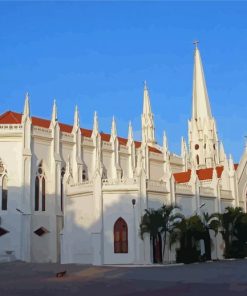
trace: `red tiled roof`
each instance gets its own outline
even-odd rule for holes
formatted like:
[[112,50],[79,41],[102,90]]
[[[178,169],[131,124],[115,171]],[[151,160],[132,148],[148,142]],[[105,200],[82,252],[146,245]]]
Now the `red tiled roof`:
[[[213,176],[213,168],[203,168],[205,169],[200,169],[196,171],[198,178],[201,181],[207,180],[211,180]],[[191,175],[191,170],[189,170],[185,172],[175,173],[173,175],[177,183],[184,183],[189,182]],[[224,168],[223,166],[218,166],[217,168],[216,166],[217,177],[220,179]],[[238,165],[239,164],[234,164],[235,171],[237,169]]]
[[154,147],[150,147],[149,145],[149,150],[150,152],[159,153],[161,154],[162,152],[156,148]]
[[8,111],[6,112],[1,115],[0,116],[0,124],[21,124],[22,116],[22,114],[10,111]]
[[50,120],[43,119],[35,117],[31,117],[32,123],[35,126],[37,126],[45,128],[49,128],[50,124]]
[[189,182],[191,175],[191,170],[187,170],[189,171],[176,173],[173,174],[174,178],[177,183],[185,183]]
[[216,167],[217,175],[218,178],[222,178],[221,177],[224,167],[222,166],[218,167]]
[[[23,114],[10,111],[8,111],[0,115],[0,124],[21,124],[22,119],[22,115]],[[37,126],[45,128],[49,128],[50,126],[50,120],[40,118],[36,117],[31,117],[32,125]],[[59,122],[60,130],[63,132],[71,133],[73,128],[73,126],[65,124]],[[81,128],[81,132],[83,136],[87,137],[91,137],[92,133],[92,130]],[[109,142],[110,140],[110,134],[101,133],[101,139],[104,141]],[[126,146],[128,140],[124,138],[120,137],[118,137],[118,138],[120,145],[122,145]],[[153,147],[149,147],[149,152],[162,153],[162,152],[157,149]],[[135,141],[135,147],[138,148],[141,146],[141,142],[137,141]]]
[[92,130],[89,130],[87,129],[82,128],[80,129],[83,136],[90,138],[92,134]]
[[234,164],[234,167],[236,171],[237,169],[239,164]]
[[141,147],[141,142],[137,141],[133,142],[135,143],[135,148],[137,148]]
[[103,133],[100,133],[102,141],[109,142],[111,137],[110,134],[106,134],[102,132]]
[[119,144],[122,145],[126,146],[128,141],[127,139],[120,137],[118,137]]
[[71,133],[73,128],[71,125],[64,124],[59,122],[59,125],[60,129],[62,132]]

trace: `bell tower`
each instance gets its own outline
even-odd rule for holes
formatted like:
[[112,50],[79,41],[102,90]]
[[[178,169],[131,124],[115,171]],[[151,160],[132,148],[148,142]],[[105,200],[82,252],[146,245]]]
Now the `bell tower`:
[[190,160],[192,165],[195,165],[196,168],[202,168],[213,167],[219,164],[219,144],[216,125],[215,119],[213,118],[210,105],[202,63],[198,46],[198,41],[195,41],[194,62],[193,85],[192,112],[192,117],[188,124],[188,134],[190,153]]

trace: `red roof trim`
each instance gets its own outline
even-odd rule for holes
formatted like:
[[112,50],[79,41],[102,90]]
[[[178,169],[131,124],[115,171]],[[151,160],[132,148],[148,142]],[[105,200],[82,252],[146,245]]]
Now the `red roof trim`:
[[[200,181],[208,180],[212,180],[213,174],[213,168],[203,168],[205,169],[200,169],[196,171],[197,176]],[[189,170],[185,172],[175,173],[173,175],[177,183],[186,183],[190,181],[191,174],[191,170]],[[218,166],[217,168],[216,166],[217,177],[220,179],[224,168],[223,166]]]
[[177,183],[186,183],[190,181],[191,175],[191,170],[189,170],[185,172],[174,173],[173,175],[176,182]]
[[8,111],[6,112],[1,115],[0,116],[0,124],[21,124],[22,116],[22,114],[10,111]]
[[[0,124],[21,124],[22,120],[22,114],[11,111],[8,111],[0,115]],[[32,125],[40,127],[49,129],[51,121],[47,119],[43,119],[38,117],[31,117]],[[59,122],[59,126],[61,131],[63,132],[70,133],[72,132],[73,126]],[[90,138],[92,134],[92,130],[81,128],[81,132],[83,136]],[[101,139],[106,142],[110,142],[111,134],[101,133]],[[126,146],[128,141],[126,138],[118,137],[119,144],[125,146]],[[157,149],[157,148],[149,146],[149,150],[150,152],[161,153],[163,153]],[[137,141],[134,142],[136,148],[138,148],[141,146],[141,142]]]

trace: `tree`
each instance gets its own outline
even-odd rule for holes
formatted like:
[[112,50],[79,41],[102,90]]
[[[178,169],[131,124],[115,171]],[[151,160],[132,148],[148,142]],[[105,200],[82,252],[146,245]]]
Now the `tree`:
[[205,252],[206,260],[211,260],[211,245],[210,230],[214,230],[215,236],[217,235],[221,222],[220,224],[219,214],[217,213],[212,214],[210,215],[207,213],[203,213],[201,220],[203,224],[205,229],[204,240],[205,248]]
[[172,205],[164,205],[157,210],[151,209],[146,209],[141,221],[140,226],[140,232],[142,239],[144,233],[150,233],[150,236],[153,242],[153,248],[155,248],[157,243],[160,243],[161,236],[163,236],[162,249],[162,261],[164,260],[167,240],[168,233],[170,234],[173,230],[173,224],[179,221],[184,217],[181,213],[174,211],[180,207]]
[[219,216],[220,218],[222,228],[221,233],[225,243],[225,247],[224,256],[227,258],[235,257],[235,254],[232,253],[232,246],[234,238],[234,235],[236,235],[236,227],[244,213],[243,212],[242,208],[238,207],[234,208],[235,207],[227,207],[225,213],[224,213]]
[[[151,209],[145,209],[145,213],[141,219],[140,228],[140,233],[142,240],[143,238],[144,233],[149,233],[151,239],[153,243],[154,261],[156,261],[155,246],[160,240],[163,224],[163,211],[161,208],[157,210]],[[163,259],[159,258],[157,261],[161,261]]]
[[222,230],[221,229],[222,236],[225,242],[225,247],[224,256],[227,258],[242,258],[246,256],[247,229],[247,214],[243,212],[242,207],[227,207],[225,213],[221,214],[220,217],[221,222]]
[[177,262],[191,263],[199,260],[199,253],[197,249],[197,242],[204,237],[205,229],[200,217],[198,215],[194,215],[183,219],[179,222],[174,224],[174,230],[171,237],[171,242],[173,243],[180,240],[180,248],[177,252]]
[[[167,238],[168,233],[170,238],[176,224],[177,223],[183,219],[185,217],[179,212],[177,212],[175,211],[180,209],[178,206],[174,205],[164,205],[161,207],[162,211],[163,221],[163,225],[161,231],[163,234],[163,249],[162,254],[163,260],[164,262]],[[169,243],[170,248],[171,247],[171,243]]]

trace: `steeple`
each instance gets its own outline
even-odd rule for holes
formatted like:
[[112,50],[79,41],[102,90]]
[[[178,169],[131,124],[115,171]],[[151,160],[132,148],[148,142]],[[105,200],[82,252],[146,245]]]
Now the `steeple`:
[[56,100],[54,100],[52,114],[52,119],[51,120],[53,124],[57,121],[57,109]]
[[99,132],[99,129],[98,118],[96,110],[94,114],[93,126],[93,130],[92,135],[96,136]]
[[133,130],[132,125],[130,120],[129,124],[128,133],[128,143],[132,143],[133,141]]
[[193,104],[192,117],[193,119],[197,119],[201,118],[202,121],[206,118],[212,118],[211,110],[207,91],[206,83],[204,75],[203,67],[201,59],[199,50],[197,44],[199,42],[195,42],[196,45],[194,53],[194,63],[193,84]]
[[219,155],[219,144],[215,120],[212,116],[210,104],[208,96],[207,90],[202,63],[199,50],[197,45],[198,41],[194,42],[196,46],[194,52],[194,62],[193,85],[192,115],[192,117],[189,123],[189,132],[188,134],[191,163],[194,164],[196,169],[208,167],[213,167],[217,166],[220,162]]
[[114,141],[117,136],[116,122],[114,117],[113,115],[111,130],[111,139]]
[[26,92],[25,99],[23,114],[23,119],[25,119],[29,117],[30,115],[30,109],[29,94],[27,93]]
[[143,114],[144,114],[148,116],[148,115],[152,115],[150,100],[149,96],[149,92],[147,87],[147,83],[148,82],[144,81],[144,88],[143,103]]
[[187,171],[188,163],[188,151],[185,139],[184,138],[183,136],[181,139],[181,155],[183,162],[184,167],[184,171]]
[[75,109],[74,118],[74,122],[73,129],[76,130],[78,129],[80,125],[79,120],[79,115],[78,106],[76,105]]
[[166,154],[168,153],[168,143],[166,133],[164,130],[163,135],[163,153]]
[[142,123],[142,141],[148,144],[152,144],[151,145],[156,143],[155,138],[155,134],[154,121],[152,112],[151,107],[149,93],[146,82],[145,80],[144,85],[143,104]]

